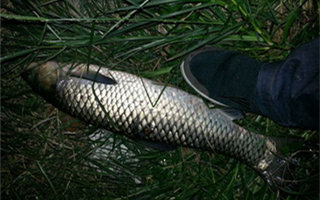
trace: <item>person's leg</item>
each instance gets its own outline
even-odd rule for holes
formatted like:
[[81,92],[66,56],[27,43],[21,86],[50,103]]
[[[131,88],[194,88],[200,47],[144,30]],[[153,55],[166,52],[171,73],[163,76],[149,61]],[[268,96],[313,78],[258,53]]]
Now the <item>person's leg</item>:
[[309,129],[317,129],[319,122],[319,38],[309,43],[300,47],[289,55],[285,61],[265,64],[248,57],[235,52],[220,50],[210,47],[204,48],[189,55],[181,65],[182,73],[187,82],[202,95],[211,101],[221,105],[225,105],[248,112],[265,115],[281,125],[291,127],[297,127]]
[[290,127],[297,127],[311,129],[319,129],[319,39],[317,39],[298,48],[289,55],[285,61],[276,63],[267,64],[263,64],[259,73],[257,84],[257,97],[256,102],[261,112],[265,115],[282,125]]

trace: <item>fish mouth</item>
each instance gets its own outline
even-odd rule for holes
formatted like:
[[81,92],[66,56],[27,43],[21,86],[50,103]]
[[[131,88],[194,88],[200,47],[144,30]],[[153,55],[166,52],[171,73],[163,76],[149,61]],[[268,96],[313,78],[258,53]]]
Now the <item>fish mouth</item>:
[[44,94],[48,93],[48,94],[57,92],[56,91],[56,86],[61,72],[59,64],[57,62],[49,61],[44,63],[34,62],[27,66],[22,74],[22,77],[32,88],[41,93]]

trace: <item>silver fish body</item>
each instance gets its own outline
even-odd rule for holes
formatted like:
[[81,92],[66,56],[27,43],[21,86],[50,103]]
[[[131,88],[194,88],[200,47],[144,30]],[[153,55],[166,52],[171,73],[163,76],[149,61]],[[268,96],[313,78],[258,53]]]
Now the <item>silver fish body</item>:
[[[152,81],[128,73],[101,68],[91,65],[90,70],[116,81],[114,83],[106,84],[82,78],[81,74],[86,73],[87,66],[83,64],[75,66],[68,65],[61,67],[56,62],[46,62],[39,67],[34,64],[29,68],[33,68],[33,75],[25,78],[39,93],[56,106],[72,116],[79,118],[88,123],[134,138],[183,146],[217,152],[240,160],[256,170],[262,175],[276,159],[274,153],[278,152],[276,146],[270,138],[260,135],[251,133],[234,123],[219,110],[209,109],[200,98],[173,87],[160,85]],[[69,74],[79,74],[74,76]]]

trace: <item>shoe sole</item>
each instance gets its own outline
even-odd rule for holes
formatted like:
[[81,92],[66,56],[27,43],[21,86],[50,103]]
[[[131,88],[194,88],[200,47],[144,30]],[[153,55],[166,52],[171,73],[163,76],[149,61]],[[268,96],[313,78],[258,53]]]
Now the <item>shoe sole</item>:
[[201,52],[210,50],[211,49],[215,49],[212,47],[206,47],[190,54],[181,64],[180,67],[182,75],[186,82],[199,94],[206,99],[215,104],[218,105],[229,108],[230,106],[224,104],[220,102],[209,97],[209,93],[206,88],[201,85],[192,74],[189,69],[189,64],[184,64],[186,63],[184,62],[189,63],[192,57]]

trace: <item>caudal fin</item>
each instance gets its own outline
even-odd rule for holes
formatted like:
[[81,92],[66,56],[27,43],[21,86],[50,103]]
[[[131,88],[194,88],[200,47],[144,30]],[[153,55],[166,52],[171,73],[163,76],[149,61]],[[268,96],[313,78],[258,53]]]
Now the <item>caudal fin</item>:
[[318,195],[319,181],[319,149],[317,145],[304,144],[302,149],[298,150],[291,154],[286,156],[280,155],[275,155],[275,158],[268,168],[262,172],[260,172],[262,177],[265,179],[269,186],[272,191],[276,192],[279,199],[285,199],[289,196],[311,196]]

